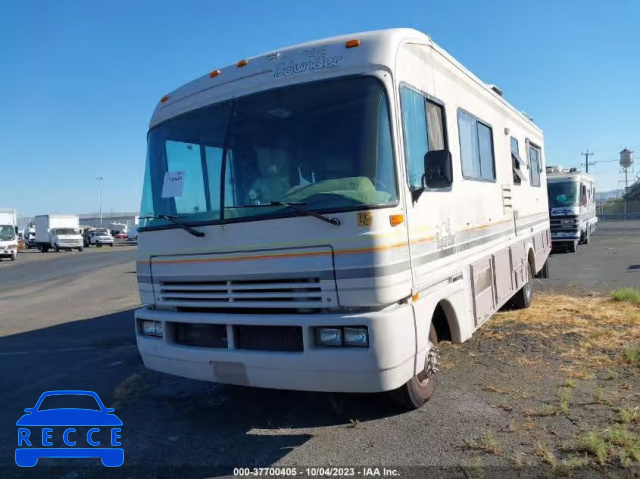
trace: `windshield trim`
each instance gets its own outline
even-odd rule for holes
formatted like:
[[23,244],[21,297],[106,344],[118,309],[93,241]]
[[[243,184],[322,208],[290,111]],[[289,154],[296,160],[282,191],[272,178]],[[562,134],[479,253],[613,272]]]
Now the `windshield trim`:
[[[385,203],[321,209],[313,209],[315,213],[327,214],[398,207],[401,203],[401,198],[404,198],[403,184],[399,178],[398,141],[394,127],[394,101],[396,88],[393,82],[385,83],[384,77],[376,71],[351,74],[284,85],[280,87],[256,91],[219,100],[168,118],[150,128],[147,133],[147,142],[152,131],[171,121],[184,117],[198,111],[230,101],[232,105],[228,112],[230,121],[234,111],[233,104],[239,100],[262,94],[267,91],[277,91],[299,85],[312,85],[322,83],[338,82],[344,79],[363,78],[373,78],[381,85],[383,94],[387,104],[387,120],[389,128],[394,179],[397,194],[395,201]],[[189,221],[186,217],[183,222],[190,227],[228,224],[277,219],[300,216],[304,216],[304,213],[292,211],[285,208],[289,214],[265,214],[236,218],[225,218],[225,208],[221,206],[220,219],[200,221]],[[223,179],[226,172],[228,150],[228,144],[232,123],[225,133],[221,174]],[[168,224],[154,226],[150,225],[138,227],[139,232],[167,229],[180,229],[178,225],[167,223]],[[225,182],[222,180],[220,191],[221,205],[224,206]]]
[[[251,216],[223,219],[225,220],[213,220],[186,222],[183,222],[191,227],[214,226],[239,223],[243,223],[297,217],[309,217],[302,212],[283,207],[281,211],[284,214],[276,214],[279,212],[274,212],[274,214],[264,214],[257,216]],[[312,211],[321,214],[346,213],[367,210],[374,210],[390,208],[397,208],[399,201],[395,203],[375,204],[365,204],[361,205],[335,208],[313,209]],[[137,231],[153,231],[167,229],[180,229],[180,226],[168,222],[167,224],[139,227]]]

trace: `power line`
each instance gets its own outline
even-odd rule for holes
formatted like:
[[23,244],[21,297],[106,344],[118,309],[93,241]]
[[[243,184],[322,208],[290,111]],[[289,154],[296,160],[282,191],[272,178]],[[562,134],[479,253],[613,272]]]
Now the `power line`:
[[[593,152],[589,152],[588,148],[587,151],[582,153],[581,154],[585,156],[585,161],[586,173],[589,173],[589,167],[590,165],[589,160],[589,156],[593,155],[594,154]],[[593,163],[590,164],[593,165]]]

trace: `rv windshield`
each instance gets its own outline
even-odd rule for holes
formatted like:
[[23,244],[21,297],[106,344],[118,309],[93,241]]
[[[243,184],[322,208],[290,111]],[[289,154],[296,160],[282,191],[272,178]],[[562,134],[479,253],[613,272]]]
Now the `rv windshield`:
[[3,241],[10,241],[15,239],[15,230],[13,226],[9,225],[0,225],[0,240]]
[[552,208],[566,207],[579,206],[578,183],[574,182],[560,182],[558,183],[548,183],[548,189],[549,207]]
[[335,211],[396,204],[398,199],[393,158],[388,104],[382,83],[371,77],[351,77],[335,80],[304,84],[263,92],[206,107],[172,119],[151,130],[148,139],[148,154],[141,212],[146,218],[140,227],[174,226],[159,215],[171,215],[190,225],[302,214],[282,203],[293,202],[313,211]]

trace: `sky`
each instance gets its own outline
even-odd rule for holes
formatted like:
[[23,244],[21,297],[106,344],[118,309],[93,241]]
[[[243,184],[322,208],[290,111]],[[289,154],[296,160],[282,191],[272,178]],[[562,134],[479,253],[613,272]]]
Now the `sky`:
[[583,152],[589,149],[600,192],[618,187],[618,152],[625,146],[640,153],[640,4],[635,0],[444,1],[367,0],[306,2],[273,0],[198,1],[128,0],[92,1],[4,0],[0,4],[0,207],[17,208],[20,216],[50,213],[90,213],[98,210],[98,177],[102,177],[102,208],[104,212],[133,212],[139,209],[146,151],[146,132],[153,109],[162,95],[214,69],[277,48],[334,35],[394,27],[413,27],[426,33],[485,82],[500,85],[508,102],[528,113],[545,132],[546,163],[572,167],[584,162]]

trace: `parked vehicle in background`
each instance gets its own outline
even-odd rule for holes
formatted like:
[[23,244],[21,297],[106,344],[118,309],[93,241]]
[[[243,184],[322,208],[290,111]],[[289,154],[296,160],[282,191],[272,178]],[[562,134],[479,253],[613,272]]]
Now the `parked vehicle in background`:
[[0,209],[0,258],[8,258],[13,261],[17,258],[18,242],[17,213],[15,209]]
[[78,215],[40,215],[35,217],[36,235],[36,243],[40,252],[47,252],[50,248],[57,252],[61,250],[74,250],[83,251],[84,244],[82,235],[80,234],[79,219]]
[[127,239],[128,237],[127,233],[121,231],[114,233],[113,237],[119,239]]
[[26,249],[29,249],[36,246],[35,231],[35,224],[31,223],[29,225],[25,226],[23,234]]
[[90,246],[90,237],[91,233],[96,229],[92,226],[80,226],[80,232],[83,238],[83,242],[85,248]]
[[114,239],[107,228],[96,228],[89,234],[89,241],[90,245],[94,245],[101,248],[104,244],[113,247]]
[[550,223],[553,246],[565,246],[569,252],[576,252],[580,244],[589,244],[591,235],[595,232],[598,219],[596,214],[595,181],[593,176],[573,168],[569,170],[556,166],[548,166],[547,171],[547,180]]
[[542,130],[505,100],[497,87],[483,83],[424,34],[405,28],[332,38],[286,48],[214,71],[168,94],[158,103],[150,123],[136,272],[143,307],[135,312],[137,344],[146,368],[195,379],[255,387],[334,392],[392,392],[403,408],[419,408],[434,392],[439,361],[438,340],[465,342],[505,303],[524,309],[533,302],[532,277],[545,269],[551,246]]
[[133,225],[135,226],[131,226],[128,233],[128,240],[133,241],[137,241],[138,237],[137,225]]

